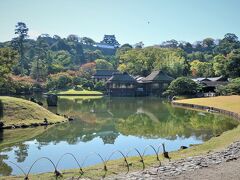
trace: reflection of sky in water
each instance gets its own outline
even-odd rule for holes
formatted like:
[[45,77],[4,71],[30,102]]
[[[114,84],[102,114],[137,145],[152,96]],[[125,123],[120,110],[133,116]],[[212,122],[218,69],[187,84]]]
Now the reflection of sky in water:
[[[42,134],[35,137],[34,140],[29,140],[8,148],[4,151],[0,152],[0,155],[8,155],[9,158],[3,160],[13,169],[12,174],[21,174],[21,172],[13,165],[6,161],[12,161],[18,164],[26,171],[36,159],[43,157],[49,157],[55,164],[61,156],[66,153],[71,153],[75,155],[81,164],[84,158],[94,151],[103,156],[103,158],[108,158],[113,151],[120,150],[126,154],[131,148],[136,148],[142,153],[147,145],[152,145],[157,149],[164,141],[167,151],[173,151],[179,149],[181,145],[188,146],[191,144],[198,144],[212,137],[237,126],[237,122],[225,117],[206,113],[177,108],[173,108],[169,103],[165,103],[157,98],[103,98],[98,100],[70,100],[66,99],[59,100],[59,104],[57,108],[50,108],[51,111],[75,117],[75,121],[69,123],[57,125],[49,128]],[[32,170],[33,173],[48,172],[53,172],[53,166],[43,158]],[[67,155],[63,159],[59,165],[59,169],[79,168],[71,156]],[[97,163],[101,163],[101,159],[95,155],[90,157],[84,165],[89,166]],[[120,154],[116,153],[111,159],[121,158]],[[149,148],[146,154],[154,154],[153,150]],[[129,156],[137,155],[136,151],[132,151]]]
[[[178,149],[183,145],[189,146],[191,144],[197,144],[203,142],[192,137],[186,139],[178,138],[174,140],[158,139],[150,139],[140,138],[132,136],[127,136],[119,135],[115,141],[114,145],[112,144],[104,144],[101,138],[95,138],[88,142],[80,142],[74,145],[69,145],[68,143],[63,141],[56,144],[50,143],[46,146],[42,146],[40,150],[38,148],[38,143],[36,140],[24,142],[29,145],[28,154],[24,162],[18,163],[26,172],[32,163],[37,159],[44,156],[49,157],[56,164],[58,160],[65,152],[73,153],[81,164],[84,158],[92,152],[96,151],[105,158],[108,158],[112,152],[116,150],[120,150],[126,154],[128,152],[134,147],[138,149],[142,153],[147,145],[152,145],[157,148],[164,141],[167,151],[172,151]],[[53,166],[44,159],[40,160],[32,170],[33,173],[46,172],[53,171]],[[78,166],[74,160],[69,156],[67,154],[59,164],[59,169],[63,169],[78,168]],[[93,155],[89,157],[88,161],[86,161],[85,166],[92,165],[98,163],[102,163],[99,157]],[[9,152],[0,154],[6,154],[10,157],[8,161],[16,162],[16,156],[13,151],[18,148],[15,148]],[[12,174],[22,174],[19,170],[13,166],[13,170]],[[146,154],[154,154],[153,150],[149,148],[146,152]],[[121,158],[120,154],[115,154],[111,159]],[[131,151],[128,156],[137,155],[137,152]],[[162,147],[161,145],[160,151],[162,151]]]

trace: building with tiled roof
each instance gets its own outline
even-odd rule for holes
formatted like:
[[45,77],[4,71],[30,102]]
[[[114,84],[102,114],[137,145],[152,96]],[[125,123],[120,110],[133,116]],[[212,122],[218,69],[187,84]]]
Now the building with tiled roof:
[[119,73],[113,73],[112,77],[107,81],[107,85],[108,93],[110,96],[135,96],[137,85],[137,81],[132,76],[125,72],[123,73],[117,72]]

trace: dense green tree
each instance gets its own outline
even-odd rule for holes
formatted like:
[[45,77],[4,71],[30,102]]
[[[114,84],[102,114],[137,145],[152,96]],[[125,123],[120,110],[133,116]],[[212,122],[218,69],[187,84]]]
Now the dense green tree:
[[40,59],[37,59],[33,61],[31,67],[31,74],[30,74],[32,78],[37,80],[37,82],[41,80],[45,80],[47,76],[48,72],[46,71],[48,70],[46,65],[45,61],[44,61]]
[[210,38],[205,38],[202,42],[203,50],[204,52],[208,52],[211,53],[213,49],[214,49],[216,45],[214,39]]
[[26,58],[24,54],[25,52],[24,45],[24,41],[28,36],[28,30],[29,30],[26,25],[26,24],[22,22],[18,22],[16,26],[15,27],[15,34],[19,36],[15,38],[13,38],[12,43],[13,47],[18,50],[20,56],[19,63],[22,76],[25,72],[24,69],[28,69],[28,66]]
[[137,49],[142,49],[144,47],[144,43],[142,41],[137,43],[133,46]]
[[226,86],[218,86],[216,92],[220,94],[221,95],[231,95],[235,94],[236,96],[236,94],[240,95],[240,78],[234,78],[236,79],[232,79]]
[[195,60],[190,63],[191,67],[191,71],[193,76],[202,77],[210,77],[214,75],[214,73],[213,66],[211,62],[202,62],[198,60]]
[[192,44],[188,42],[183,41],[179,43],[178,47],[182,49],[187,53],[192,53],[193,49],[193,48]]
[[96,65],[96,69],[102,69],[109,70],[113,70],[113,65],[107,61],[103,59],[99,59],[95,60]]
[[179,42],[173,39],[172,40],[164,41],[160,46],[160,47],[169,48],[178,48]]
[[78,42],[80,38],[76,35],[72,34],[70,35],[68,35],[67,40],[71,42]]
[[215,51],[215,53],[219,53],[225,55],[229,54],[232,50],[240,48],[240,41],[239,43],[238,38],[235,34],[229,33],[227,33],[221,41],[220,39],[220,42],[218,46],[216,46]]
[[64,89],[68,88],[72,86],[72,76],[68,75],[70,74],[64,73],[60,73],[52,75],[47,79],[47,88],[50,89]]
[[192,52],[194,53],[187,54],[187,59],[190,61],[197,60],[201,61],[205,61],[204,54],[203,52]]
[[119,61],[120,65],[119,65],[118,69],[122,71],[123,70],[129,72],[130,74],[137,75],[143,75],[145,76],[151,73],[151,71],[156,70],[164,70],[171,75],[175,77],[185,75],[189,72],[188,71],[189,66],[185,58],[184,52],[182,50],[178,49],[157,48],[153,47],[147,47],[149,48],[139,49],[134,49],[123,52],[120,56]]
[[227,74],[227,62],[228,64],[226,57],[222,55],[218,55],[214,57],[213,66],[214,71],[216,76],[222,76],[220,75],[226,76]]
[[164,93],[167,95],[195,95],[199,92],[201,91],[201,86],[197,83],[190,79],[186,77],[179,77],[171,82],[166,92]]
[[233,78],[240,77],[240,49],[235,49],[237,50],[233,50],[227,57],[228,61],[227,66],[227,74],[230,75],[228,76]]
[[33,59],[34,59],[31,65],[31,71],[30,73],[32,78],[36,79],[37,81],[38,82],[41,78],[42,80],[46,78],[48,72],[47,71],[47,65],[50,65],[47,60],[48,51],[49,47],[47,43],[45,42],[43,38],[39,37],[35,46],[35,55]]
[[91,45],[95,44],[95,41],[93,39],[86,37],[82,37],[80,41],[82,41],[80,42],[86,45]]
[[70,53],[66,52],[68,51],[61,50],[63,51],[59,51],[52,53],[53,58],[53,62],[51,63],[56,64],[57,64],[61,66],[62,66],[62,68],[69,66],[71,63],[71,57]]
[[14,65],[16,64],[19,57],[17,51],[15,51],[9,48],[0,48],[0,85],[1,87],[6,80],[7,82],[7,78],[8,76],[11,72]]
[[91,62],[96,60],[97,59],[102,59],[103,57],[103,55],[101,51],[99,50],[92,51],[90,50],[86,50],[85,52],[84,50],[84,55],[87,62]]

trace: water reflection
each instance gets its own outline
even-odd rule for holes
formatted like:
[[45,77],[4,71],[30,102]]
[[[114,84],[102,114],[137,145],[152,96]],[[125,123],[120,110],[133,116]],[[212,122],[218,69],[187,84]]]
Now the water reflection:
[[[166,142],[168,150],[176,150],[182,145],[188,146],[189,144],[200,143],[227,130],[231,129],[237,126],[238,122],[222,116],[177,108],[173,108],[170,104],[155,98],[112,98],[90,99],[68,98],[61,98],[57,108],[50,108],[51,111],[75,117],[75,121],[58,125],[53,127],[47,128],[42,134],[37,136],[32,139],[20,143],[16,143],[12,146],[3,150],[0,155],[0,163],[2,163],[0,170],[0,174],[7,175],[12,173],[19,174],[10,164],[5,162],[7,159],[21,164],[27,169],[33,161],[39,157],[46,156],[51,157],[56,162],[61,155],[67,152],[71,152],[75,154],[80,154],[82,157],[87,155],[90,151],[97,151],[103,155],[108,154],[117,149],[121,150],[132,147],[136,147],[142,149],[149,144],[157,145],[162,142]],[[44,172],[49,171],[49,167],[43,164],[40,168],[34,170],[34,172]],[[1,132],[0,136],[3,140],[0,144],[5,142],[9,135],[9,131]],[[69,160],[62,168],[74,168]],[[95,158],[86,165],[94,164],[98,162]],[[23,130],[13,130],[17,137],[18,132],[22,134]],[[35,131],[43,131],[43,129],[36,128]],[[29,130],[24,130],[25,134]],[[10,136],[10,139],[15,138]]]

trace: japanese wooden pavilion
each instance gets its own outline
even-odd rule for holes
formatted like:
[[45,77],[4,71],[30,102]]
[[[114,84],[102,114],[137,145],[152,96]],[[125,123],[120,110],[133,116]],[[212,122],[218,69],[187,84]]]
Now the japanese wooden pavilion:
[[169,76],[164,72],[160,70],[161,71],[154,71],[149,75],[145,78],[142,79],[139,83],[139,87],[143,89],[143,92],[145,96],[153,95],[156,96],[160,96],[167,87],[167,86],[175,79]]
[[134,77],[132,76],[127,73],[113,73],[112,77],[107,81],[107,85],[108,93],[111,96],[149,96],[151,95],[156,96],[160,96],[162,93],[164,91],[174,78],[171,77],[162,71],[155,71],[146,77],[138,77],[140,76]]
[[137,82],[132,76],[125,72],[123,73],[117,72],[119,73],[113,73],[112,77],[107,81],[107,86],[108,94],[111,96],[135,96],[137,86]]

